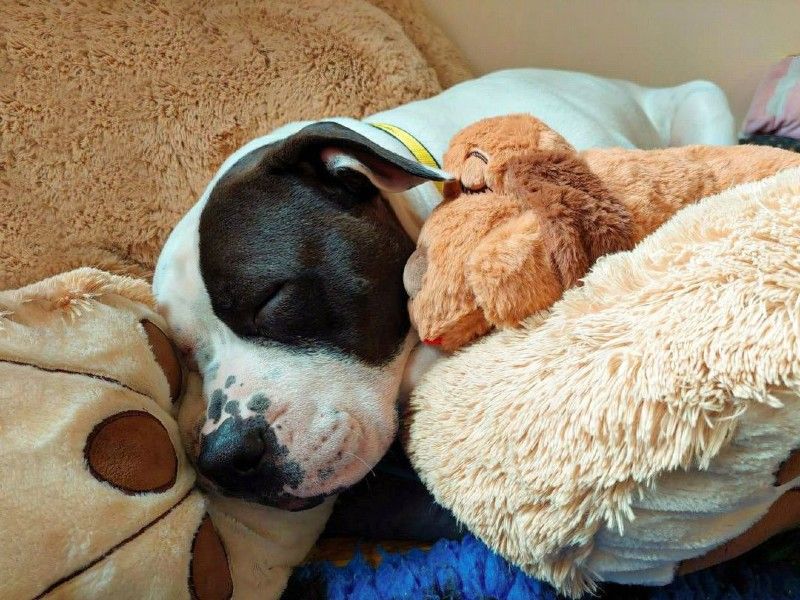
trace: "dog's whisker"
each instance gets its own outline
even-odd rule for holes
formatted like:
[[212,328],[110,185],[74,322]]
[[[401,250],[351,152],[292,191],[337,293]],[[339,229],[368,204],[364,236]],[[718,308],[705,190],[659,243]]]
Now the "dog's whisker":
[[371,468],[370,468],[369,464],[360,457],[354,453],[348,451],[342,450],[341,452],[346,455],[348,455],[356,459],[362,463],[369,471],[371,473],[373,469]]
[[350,433],[354,435],[359,441],[364,439],[364,434],[360,427],[358,428],[352,428],[350,429]]

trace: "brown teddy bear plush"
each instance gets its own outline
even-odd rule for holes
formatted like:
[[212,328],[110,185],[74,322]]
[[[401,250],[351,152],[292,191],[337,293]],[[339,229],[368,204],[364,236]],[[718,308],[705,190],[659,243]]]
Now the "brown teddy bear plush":
[[208,494],[196,488],[196,475],[184,449],[190,438],[178,423],[202,398],[199,376],[184,371],[168,337],[167,325],[154,310],[149,285],[144,281],[111,275],[94,269],[78,269],[17,290],[0,292],[0,471],[0,529],[5,545],[0,557],[0,598],[47,598],[114,599],[154,598],[215,600],[280,597],[293,566],[299,563],[314,543],[330,512],[330,502],[298,514]]
[[445,187],[445,201],[433,212],[421,231],[416,252],[409,259],[404,276],[411,317],[422,340],[450,352],[495,328],[515,326],[532,313],[549,308],[567,289],[576,286],[599,256],[630,249],[686,205],[741,183],[758,180],[788,167],[800,165],[800,155],[775,148],[750,146],[721,147],[697,146],[654,150],[596,149],[578,152],[562,137],[532,115],[515,115],[485,119],[465,128],[454,137],[444,158],[444,168],[454,175],[454,181]]

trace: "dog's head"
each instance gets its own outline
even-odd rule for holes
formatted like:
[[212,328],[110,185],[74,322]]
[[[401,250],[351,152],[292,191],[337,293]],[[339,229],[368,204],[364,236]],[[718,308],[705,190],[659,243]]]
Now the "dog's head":
[[310,125],[276,142],[248,145],[228,160],[199,202],[174,229],[159,259],[154,282],[155,294],[183,351],[192,356],[203,378],[205,405],[196,407],[194,453],[201,474],[225,493],[281,508],[304,509],[363,478],[385,452],[397,432],[397,393],[405,362],[412,345],[402,273],[413,245],[379,192],[399,192],[429,180],[443,180],[445,175],[389,152],[343,125],[323,122]]
[[445,187],[445,200],[432,213],[420,232],[417,248],[407,263],[404,278],[412,320],[424,342],[452,351],[497,327],[515,326],[535,312],[551,307],[569,287],[574,287],[599,255],[632,247],[631,217],[627,208],[611,194],[574,149],[563,138],[539,120],[526,114],[484,119],[462,130],[453,138],[445,156],[445,168],[458,179]]

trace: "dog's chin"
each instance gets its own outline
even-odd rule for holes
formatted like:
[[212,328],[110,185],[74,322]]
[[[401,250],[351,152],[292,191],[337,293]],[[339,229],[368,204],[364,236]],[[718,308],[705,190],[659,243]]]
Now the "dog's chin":
[[299,512],[311,509],[321,504],[327,496],[322,495],[310,498],[301,498],[289,495],[286,495],[279,498],[273,503],[265,503],[266,505],[292,512]]
[[333,494],[326,494],[305,498],[283,493],[275,496],[260,495],[256,493],[242,492],[233,492],[220,488],[198,472],[197,479],[197,487],[207,493],[212,493],[256,504],[293,512],[299,512],[312,509],[324,502],[326,498]]
[[264,497],[234,494],[226,494],[223,490],[223,494],[250,502],[292,512],[299,512],[311,509],[323,503],[327,496],[323,495],[307,498],[303,498],[287,494],[283,494],[277,497]]

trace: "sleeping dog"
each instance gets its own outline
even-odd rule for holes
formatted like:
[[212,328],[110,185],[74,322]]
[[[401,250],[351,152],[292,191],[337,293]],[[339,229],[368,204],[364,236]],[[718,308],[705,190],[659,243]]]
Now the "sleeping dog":
[[226,494],[289,510],[307,509],[365,477],[390,445],[398,428],[398,390],[416,339],[409,325],[402,274],[422,222],[441,198],[437,186],[449,177],[437,167],[451,137],[466,125],[488,116],[524,112],[535,114],[577,148],[612,146],[648,148],[692,143],[733,144],[732,118],[723,93],[709,82],[694,82],[672,88],[654,89],[577,73],[527,69],[498,72],[456,86],[436,96],[360,120],[342,118],[289,124],[242,147],[224,163],[199,200],[173,231],[157,263],[154,292],[183,352],[193,360],[204,381],[205,410],[197,416],[192,449],[203,478]]

